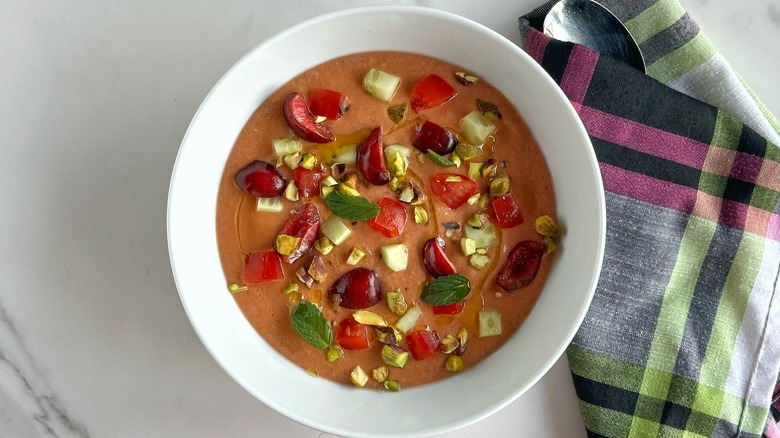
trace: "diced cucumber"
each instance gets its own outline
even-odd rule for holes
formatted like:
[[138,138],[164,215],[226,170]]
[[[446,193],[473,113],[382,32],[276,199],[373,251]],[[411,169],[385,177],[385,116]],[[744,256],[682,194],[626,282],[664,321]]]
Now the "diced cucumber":
[[356,152],[357,144],[344,144],[335,149],[326,162],[330,165],[337,163],[341,163],[349,165],[353,165],[356,164]]
[[479,337],[500,336],[502,332],[501,319],[501,315],[498,311],[492,310],[484,310],[479,313]]
[[274,150],[277,156],[283,157],[284,156],[299,152],[303,149],[300,141],[294,137],[288,137],[286,138],[277,138],[272,141]]
[[417,323],[422,316],[422,311],[416,306],[409,309],[397,322],[395,326],[398,330],[404,333],[408,333],[414,329]]
[[462,118],[460,122],[462,133],[468,140],[477,145],[482,145],[488,137],[495,131],[496,127],[482,115],[481,111],[473,111],[463,118]]
[[280,213],[283,208],[282,197],[274,197],[272,198],[257,198],[256,209],[257,212],[263,212]]
[[344,224],[337,216],[331,215],[321,224],[321,233],[325,236],[335,245],[341,245],[352,233],[351,229]]
[[400,84],[402,78],[377,69],[371,68],[366,74],[363,81],[363,87],[366,92],[375,97],[383,101],[388,102],[392,99]]
[[395,244],[392,244],[381,247],[381,258],[388,268],[396,272],[405,270],[408,266],[408,250],[405,244],[399,243]]
[[497,237],[493,226],[489,221],[480,229],[470,226],[466,226],[465,229],[466,237],[474,240],[476,248],[486,248],[497,243]]

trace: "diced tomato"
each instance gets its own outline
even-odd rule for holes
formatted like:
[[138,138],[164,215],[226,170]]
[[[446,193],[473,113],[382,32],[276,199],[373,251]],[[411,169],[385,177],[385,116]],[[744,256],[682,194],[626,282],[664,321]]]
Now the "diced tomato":
[[320,192],[320,183],[328,176],[321,165],[309,170],[303,167],[299,166],[294,170],[294,179],[300,196],[306,198],[317,196]]
[[311,112],[316,115],[325,117],[331,120],[339,120],[349,108],[348,99],[338,91],[316,88],[311,91],[309,99],[309,108]]
[[477,192],[478,186],[476,182],[467,176],[453,173],[437,173],[432,176],[429,181],[432,193],[439,199],[452,209],[458,208]]
[[433,313],[443,315],[451,315],[460,314],[463,310],[465,306],[465,300],[452,304],[446,305],[433,306]]
[[457,92],[449,83],[437,75],[432,74],[417,82],[412,88],[410,98],[410,105],[415,112],[419,112],[423,110],[444,104],[456,96]]
[[372,229],[382,234],[387,237],[394,237],[398,236],[403,232],[407,219],[407,212],[405,206],[401,203],[389,197],[385,197],[377,204],[381,208],[379,215],[369,221],[369,223]]
[[511,228],[521,224],[523,221],[523,215],[515,199],[511,193],[490,199],[489,214],[499,227],[503,229]]
[[336,336],[336,341],[342,348],[350,350],[362,350],[369,349],[368,326],[357,322],[354,318],[350,316],[341,321]]
[[415,360],[422,360],[432,355],[441,349],[441,344],[440,337],[437,331],[424,329],[426,330],[414,330],[407,335],[407,341],[411,354]]
[[285,274],[282,266],[282,262],[281,258],[277,252],[273,250],[263,250],[259,251],[254,251],[246,254],[242,276],[245,283],[256,283],[280,280],[285,278]]

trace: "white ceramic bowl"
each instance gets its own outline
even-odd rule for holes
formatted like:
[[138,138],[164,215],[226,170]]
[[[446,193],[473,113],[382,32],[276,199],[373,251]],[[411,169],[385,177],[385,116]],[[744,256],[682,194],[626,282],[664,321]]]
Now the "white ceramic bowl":
[[[338,435],[363,436],[424,436],[456,429],[484,418],[517,398],[543,376],[567,347],[584,316],[597,282],[603,253],[605,226],[605,209],[600,174],[588,137],[573,108],[554,82],[527,54],[502,36],[465,18],[431,9],[414,7],[374,7],[346,10],[306,21],[264,42],[236,63],[215,86],[196,113],[183,141],[173,171],[168,204],[168,235],[171,263],[182,303],[200,339],[226,372],[254,396],[283,415],[311,427]],[[477,365],[452,378],[395,393],[382,393],[311,377],[277,353],[250,327],[227,290],[218,255],[215,236],[217,190],[224,163],[240,130],[257,106],[289,79],[318,64],[341,55],[372,50],[389,50],[414,52],[443,59],[475,73],[503,91],[521,113],[543,151],[553,177],[559,217],[567,228],[548,282],[530,317],[499,351]]]

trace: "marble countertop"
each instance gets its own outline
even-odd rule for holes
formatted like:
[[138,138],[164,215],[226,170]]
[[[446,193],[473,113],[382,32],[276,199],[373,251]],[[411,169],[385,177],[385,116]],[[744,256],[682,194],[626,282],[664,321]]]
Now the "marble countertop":
[[[315,437],[331,436],[290,421],[254,399],[220,369],[198,340],[179,302],[168,260],[165,223],[168,182],[179,143],[196,108],[219,77],[246,51],[271,35],[299,21],[337,8],[389,2],[304,0],[212,2],[208,1],[3,1],[0,17],[0,142],[3,154],[0,172],[0,435],[12,437],[253,437],[260,436]],[[780,90],[776,80],[780,65],[780,6],[776,1],[714,2],[707,0],[682,0],[689,12],[775,115],[780,113]],[[565,357],[525,395],[491,417],[445,437],[496,436],[585,437]],[[538,4],[530,0],[479,2],[467,0],[425,0],[417,3],[450,11],[481,22],[517,42],[516,17]]]

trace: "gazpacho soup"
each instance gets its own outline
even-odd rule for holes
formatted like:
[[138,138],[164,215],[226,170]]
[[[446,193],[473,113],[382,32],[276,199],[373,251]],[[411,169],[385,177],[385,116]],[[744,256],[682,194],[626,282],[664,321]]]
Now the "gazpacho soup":
[[522,324],[543,289],[559,233],[551,178],[542,154],[516,109],[500,92],[475,73],[430,57],[398,52],[368,52],[336,58],[295,77],[259,106],[243,128],[228,158],[219,190],[217,212],[217,240],[227,288],[252,326],[278,352],[311,374],[362,387],[394,391],[452,376],[470,368],[500,347]]

